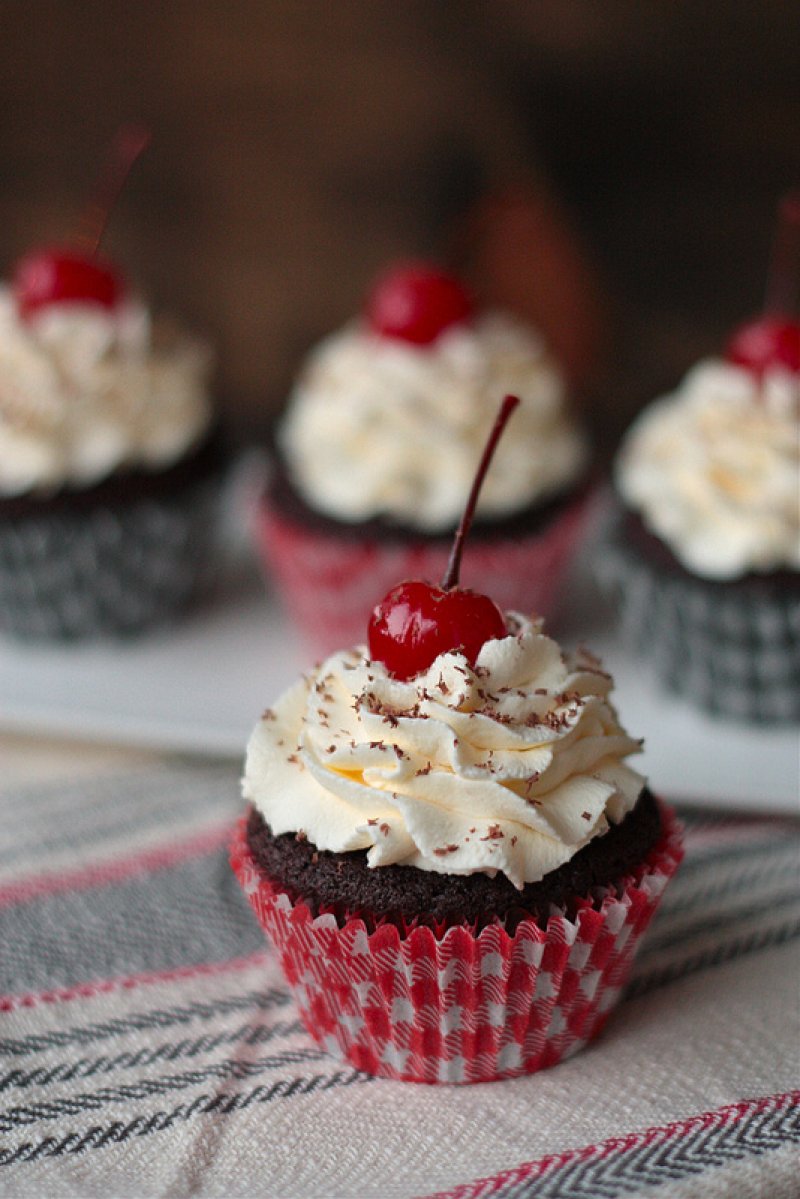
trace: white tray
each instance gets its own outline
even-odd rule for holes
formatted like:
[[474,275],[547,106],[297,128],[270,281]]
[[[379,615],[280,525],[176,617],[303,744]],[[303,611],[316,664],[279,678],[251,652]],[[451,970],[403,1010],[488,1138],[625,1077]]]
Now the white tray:
[[[0,640],[0,726],[7,730],[90,739],[175,751],[241,757],[249,733],[260,713],[308,662],[249,560],[238,568],[216,600],[180,626],[129,643],[63,646],[22,645]],[[646,669],[619,645],[584,576],[572,595],[579,595],[583,615],[574,610],[559,634],[566,645],[581,640],[599,653],[616,680],[616,704],[630,733],[645,737],[645,752],[638,762],[659,794],[710,808],[797,813],[800,808],[800,731],[795,727],[762,729],[706,717],[684,702],[660,693]]]

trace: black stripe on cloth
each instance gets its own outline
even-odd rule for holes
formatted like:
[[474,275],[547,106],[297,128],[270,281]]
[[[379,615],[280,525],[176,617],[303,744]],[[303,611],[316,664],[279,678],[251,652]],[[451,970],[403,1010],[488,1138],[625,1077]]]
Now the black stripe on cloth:
[[71,1132],[62,1137],[49,1136],[38,1142],[29,1141],[15,1147],[0,1147],[0,1166],[79,1153],[123,1143],[133,1137],[139,1138],[169,1129],[173,1124],[211,1113],[227,1116],[256,1104],[266,1104],[276,1100],[346,1087],[356,1083],[369,1083],[374,1080],[369,1076],[349,1068],[336,1070],[332,1073],[280,1079],[270,1085],[262,1084],[246,1092],[201,1094],[189,1103],[183,1103],[168,1111],[157,1111],[149,1115],[140,1115],[125,1123],[117,1121],[101,1126],[95,1125],[84,1133]]
[[265,947],[264,936],[229,865],[225,847],[185,859],[169,866],[90,888],[42,895],[0,908],[0,992],[12,995],[74,986],[92,979],[106,979],[210,964],[248,956]]
[[753,862],[727,868],[720,866],[703,875],[691,879],[681,876],[676,888],[667,891],[658,916],[659,921],[677,914],[694,910],[709,902],[750,892],[756,886],[780,884],[791,879],[798,880],[798,852],[794,845],[788,847],[784,846],[775,849],[768,859],[763,853]]
[[51,826],[53,817],[63,815],[64,811],[89,807],[96,811],[105,806],[111,811],[137,805],[143,799],[164,804],[165,795],[194,795],[199,804],[218,802],[221,790],[239,792],[240,763],[226,763],[214,758],[188,761],[178,760],[136,766],[134,770],[129,769],[106,773],[4,787],[0,795],[5,827],[28,829],[33,822]]
[[561,1166],[509,1180],[504,1186],[501,1179],[486,1179],[432,1199],[471,1199],[491,1195],[496,1199],[620,1199],[623,1195],[641,1195],[646,1188],[661,1188],[752,1157],[757,1157],[800,1141],[800,1110],[795,1103],[760,1106],[735,1121],[686,1122],[690,1127],[676,1135],[664,1134],[628,1147],[624,1142],[604,1154],[573,1156]]
[[117,1019],[17,1038],[0,1039],[0,1054],[8,1056],[22,1056],[56,1047],[93,1044],[101,1040],[154,1029],[164,1029],[188,1024],[196,1020],[207,1021],[236,1012],[249,1012],[253,1009],[264,1012],[283,1007],[292,1002],[287,989],[272,988],[266,991],[252,991],[205,1002],[199,1001],[176,1007],[156,1008]]
[[268,1025],[248,1023],[237,1028],[157,1044],[95,1057],[84,1057],[27,1069],[15,1068],[0,1076],[0,1093],[13,1089],[22,1090],[33,1086],[42,1087],[58,1083],[110,1074],[120,1070],[148,1067],[158,1063],[170,1063],[210,1053],[220,1048],[240,1044],[247,1047],[262,1046],[279,1037],[287,1037],[302,1030],[302,1024],[296,1018]]
[[235,1058],[209,1063],[202,1067],[174,1075],[162,1075],[157,1078],[143,1078],[90,1092],[78,1093],[51,1100],[44,1100],[25,1106],[14,1106],[0,1113],[0,1132],[9,1132],[17,1127],[68,1116],[74,1116],[89,1111],[94,1112],[117,1103],[138,1101],[204,1084],[212,1079],[242,1081],[275,1069],[328,1059],[323,1049],[309,1045],[246,1061]]
[[696,952],[662,966],[636,962],[631,980],[624,991],[624,999],[635,998],[704,970],[725,964],[753,953],[785,944],[800,936],[800,918],[765,929],[759,928],[747,934]]
[[[736,842],[735,844],[693,846],[688,842],[686,856],[680,867],[680,878],[721,865],[743,860],[748,861],[779,850],[787,848],[787,833],[777,834],[766,839],[762,838],[755,841]],[[796,846],[800,846],[796,825],[792,831],[791,840]]]
[[800,901],[796,882],[793,878],[789,894],[774,892],[757,903],[745,903],[722,911],[716,910],[707,916],[698,916],[688,919],[679,919],[684,913],[677,913],[672,920],[673,912],[668,912],[667,917],[654,926],[644,945],[640,957],[649,957],[704,936],[712,935],[721,940],[731,927],[736,927],[744,922],[762,917],[767,919],[777,917],[784,919],[795,914],[794,909]]
[[[188,815],[195,822],[210,811],[218,813],[220,821],[234,816],[241,805],[237,775],[232,768],[216,764],[206,773],[184,767],[149,771],[153,776],[143,780],[138,773],[65,783],[53,789],[54,803],[42,805],[40,788],[15,789],[2,795],[3,830],[0,842],[0,861],[40,860],[42,855],[79,846],[83,857],[93,848],[130,833],[145,834],[149,828],[158,829],[164,838],[171,826],[185,824]],[[69,820],[63,820],[63,812],[69,812]]]

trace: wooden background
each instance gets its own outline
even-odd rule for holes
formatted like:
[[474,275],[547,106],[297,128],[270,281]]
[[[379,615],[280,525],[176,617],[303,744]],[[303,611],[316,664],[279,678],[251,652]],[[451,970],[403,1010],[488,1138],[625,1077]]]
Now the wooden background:
[[177,310],[216,341],[219,351],[218,388],[228,427],[238,441],[264,436],[307,346],[353,313],[373,273],[393,257],[464,251],[462,215],[500,188],[527,199],[468,226],[467,250],[478,280],[544,320],[572,365],[582,400],[602,437],[610,444],[634,411],[702,354],[716,350],[728,326],[761,304],[776,198],[800,179],[800,9],[795,0],[662,0],[269,0],[0,0],[0,274],[30,245],[69,235],[109,138],[119,123],[136,117],[150,124],[155,138],[114,214],[106,246],[160,307]]

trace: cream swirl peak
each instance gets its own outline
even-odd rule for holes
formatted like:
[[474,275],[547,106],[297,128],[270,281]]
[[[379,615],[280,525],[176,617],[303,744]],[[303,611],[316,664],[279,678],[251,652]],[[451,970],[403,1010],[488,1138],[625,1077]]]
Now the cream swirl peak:
[[645,782],[624,760],[642,746],[622,729],[609,698],[612,680],[586,650],[567,657],[537,623],[509,613],[509,636],[485,643],[473,669],[457,651],[440,655],[426,672],[405,683],[393,678],[360,647],[336,653],[289,689],[260,720],[249,740],[243,783],[243,795],[259,809],[275,835],[290,832],[307,837],[320,851],[366,850],[371,868],[396,863],[447,874],[504,873],[518,889],[554,870],[632,809]]
[[633,425],[622,446],[616,469],[617,486],[625,502],[640,513],[646,526],[664,541],[687,569],[707,578],[730,579],[748,573],[800,567],[800,377],[782,369],[770,369],[760,381],[749,369],[712,359],[694,367],[677,391],[649,405]]
[[521,398],[514,437],[504,440],[482,492],[478,514],[488,517],[502,517],[569,487],[583,470],[587,454],[586,441],[566,409],[562,376],[538,335],[506,314],[495,312],[447,328],[432,344],[421,346],[377,335],[363,322],[355,322],[326,339],[311,356],[293,393],[279,432],[279,446],[300,492],[316,509],[346,522],[359,522],[379,515],[430,533],[449,530],[457,523],[474,468],[501,397],[509,392]]
[[171,465],[201,440],[212,418],[209,384],[211,354],[204,344],[165,322],[153,323],[144,305],[129,298],[111,311],[93,304],[63,303],[49,307],[23,321],[8,287],[0,287],[0,496],[47,492],[63,486],[88,486],[127,466],[157,469]]

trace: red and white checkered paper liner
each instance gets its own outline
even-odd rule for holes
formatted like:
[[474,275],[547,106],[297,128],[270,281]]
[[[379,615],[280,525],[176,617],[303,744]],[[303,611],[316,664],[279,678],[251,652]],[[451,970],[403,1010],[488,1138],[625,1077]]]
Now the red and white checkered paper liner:
[[[274,580],[287,613],[311,651],[320,656],[364,640],[371,610],[390,588],[407,578],[421,578],[437,582],[444,576],[450,552],[450,539],[434,542],[401,542],[337,538],[289,520],[263,500],[254,514],[254,535],[269,577]],[[499,607],[553,618],[564,580],[585,526],[590,500],[585,494],[572,501],[543,531],[526,536],[486,541],[473,539],[465,545],[460,585],[490,594]]]
[[402,933],[393,925],[382,925],[369,934],[361,918],[348,918],[342,926],[331,912],[314,917],[302,901],[294,902],[258,869],[246,841],[246,817],[238,824],[231,849],[231,864],[261,924],[274,945],[308,1031],[328,1052],[369,1073],[400,1080],[430,1083],[476,1083],[517,1076],[548,1067],[574,1053],[600,1032],[628,977],[636,949],[683,854],[681,828],[670,809],[662,807],[664,829],[658,845],[620,891],[594,903],[588,899],[572,921],[562,914],[551,915],[544,932],[533,919],[521,922],[512,937],[499,925],[489,925],[477,935],[467,927],[451,927],[438,938],[429,927],[415,927]]

